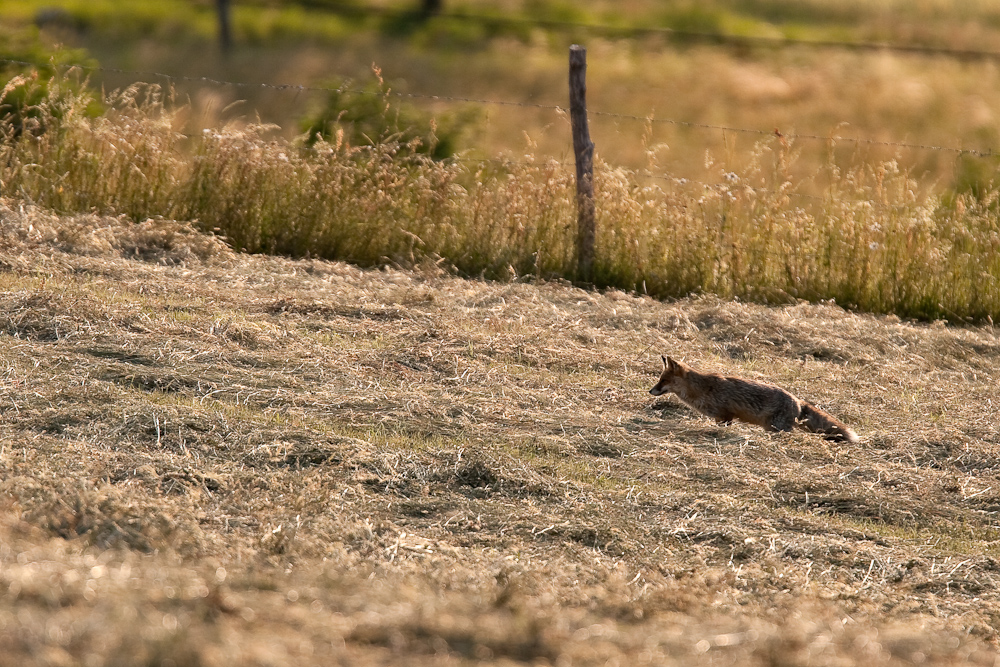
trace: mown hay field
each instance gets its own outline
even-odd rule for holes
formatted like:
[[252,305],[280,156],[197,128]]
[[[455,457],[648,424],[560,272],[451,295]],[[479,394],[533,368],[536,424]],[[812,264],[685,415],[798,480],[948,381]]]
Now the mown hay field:
[[[13,665],[544,664],[867,664],[995,664],[1000,614],[1000,478],[996,388],[1000,370],[1000,342],[992,326],[956,326],[850,313],[833,304],[752,305],[706,297],[663,302],[619,291],[589,292],[559,282],[463,280],[437,271],[363,270],[341,263],[241,255],[183,223],[88,216],[57,217],[23,202],[5,200],[0,218],[0,663]],[[836,414],[860,433],[861,445],[834,444],[806,433],[770,434],[749,426],[718,426],[671,399],[649,397],[664,351],[698,368],[770,380]]]

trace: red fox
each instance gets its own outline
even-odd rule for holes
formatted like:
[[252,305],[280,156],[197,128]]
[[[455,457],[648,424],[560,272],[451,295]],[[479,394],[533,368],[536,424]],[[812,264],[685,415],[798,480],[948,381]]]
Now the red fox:
[[760,426],[769,431],[791,431],[794,425],[811,432],[824,434],[827,439],[857,443],[859,438],[850,428],[828,413],[774,385],[735,377],[699,373],[686,365],[663,356],[664,369],[658,382],[648,393],[657,396],[673,391],[688,406],[722,423],[727,423],[736,419]]

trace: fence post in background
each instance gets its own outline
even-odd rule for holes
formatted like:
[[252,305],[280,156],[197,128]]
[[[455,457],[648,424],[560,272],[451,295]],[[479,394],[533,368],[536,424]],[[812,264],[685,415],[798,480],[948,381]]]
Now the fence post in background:
[[569,60],[570,113],[576,169],[578,228],[577,239],[578,279],[585,282],[592,282],[595,238],[595,208],[593,182],[593,163],[594,145],[590,138],[586,106],[586,49],[579,45],[571,45]]
[[424,18],[429,18],[437,15],[441,13],[443,0],[421,0],[419,13]]
[[228,55],[231,49],[232,40],[231,37],[230,0],[216,0],[216,5],[218,17],[218,31],[220,50],[224,55]]

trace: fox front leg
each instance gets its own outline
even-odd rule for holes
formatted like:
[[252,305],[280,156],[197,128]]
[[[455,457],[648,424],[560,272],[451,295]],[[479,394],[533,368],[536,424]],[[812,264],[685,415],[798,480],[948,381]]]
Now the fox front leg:
[[796,419],[793,417],[789,416],[787,417],[778,417],[772,419],[770,428],[768,429],[777,432],[792,432]]
[[715,417],[716,423],[722,425],[730,425],[734,422],[735,418],[732,414],[728,413],[724,413]]

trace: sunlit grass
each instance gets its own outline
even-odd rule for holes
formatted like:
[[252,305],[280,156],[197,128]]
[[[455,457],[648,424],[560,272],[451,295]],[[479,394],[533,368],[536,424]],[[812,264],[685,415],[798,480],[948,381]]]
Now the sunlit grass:
[[[646,151],[654,149],[671,173],[704,180],[704,151],[725,156],[730,169],[743,168],[758,136],[662,122],[644,129],[644,117],[758,130],[846,137],[988,150],[997,148],[995,109],[1000,108],[1000,76],[991,62],[900,53],[808,48],[740,48],[654,35],[622,39],[599,32],[530,27],[531,20],[571,21],[765,37],[888,42],[1000,52],[996,7],[984,2],[809,2],[720,0],[673,3],[667,8],[650,0],[577,4],[491,0],[446,3],[447,14],[515,18],[506,29],[448,17],[401,27],[379,17],[344,16],[324,9],[337,3],[253,2],[234,4],[235,52],[224,58],[216,46],[213,2],[109,2],[20,0],[0,6],[0,16],[24,26],[45,6],[65,7],[80,30],[41,32],[46,43],[71,44],[89,49],[104,67],[242,82],[250,86],[218,86],[180,79],[174,82],[193,107],[176,129],[190,133],[234,119],[278,122],[289,139],[321,96],[297,87],[335,87],[347,79],[364,88],[372,63],[378,63],[396,93],[565,105],[566,46],[577,40],[589,49],[588,92],[590,108],[634,117],[629,119],[593,115],[591,122],[598,153],[610,163],[636,168],[647,166]],[[488,158],[503,150],[568,159],[569,147],[567,120],[549,109],[473,105],[420,98],[412,101],[441,119],[475,108],[483,120],[466,148]],[[943,188],[979,187],[994,178],[995,163],[948,152],[843,143],[837,159],[889,160]],[[826,159],[823,141],[802,142],[796,177],[803,183]],[[92,81],[109,89],[140,79],[163,81],[154,75],[92,71]],[[358,6],[410,10],[416,3],[391,0]],[[259,83],[290,84],[291,88],[270,88]]]
[[[836,514],[823,515],[825,521],[837,527],[857,530],[870,535],[876,535],[883,538],[905,541],[914,544],[932,545],[944,553],[963,554],[1000,555],[1000,529],[969,524],[957,521],[938,522],[931,524],[902,524],[885,522],[873,519]],[[799,512],[787,510],[789,514],[807,518],[816,516],[811,512]]]
[[[523,277],[576,279],[574,177],[566,165],[529,155],[480,166],[400,154],[401,145],[351,146],[339,140],[310,147],[270,137],[268,127],[222,128],[187,137],[176,131],[158,88],[131,88],[107,100],[110,111],[95,119],[84,113],[86,98],[64,93],[53,83],[54,109],[41,104],[38,132],[12,133],[2,147],[4,188],[61,213],[100,211],[140,221],[153,216],[196,221],[206,230],[216,230],[239,250],[347,260],[362,265],[437,265],[465,275],[507,280]],[[805,184],[795,167],[796,148],[777,136],[754,145],[732,172],[724,162],[707,164],[719,185],[707,185],[598,163],[596,177],[598,228],[594,283],[668,298],[703,292],[768,303],[834,299],[843,306],[922,318],[981,319],[1000,316],[1000,230],[993,191],[982,189],[975,195],[940,195],[891,161],[840,166],[835,156]]]

